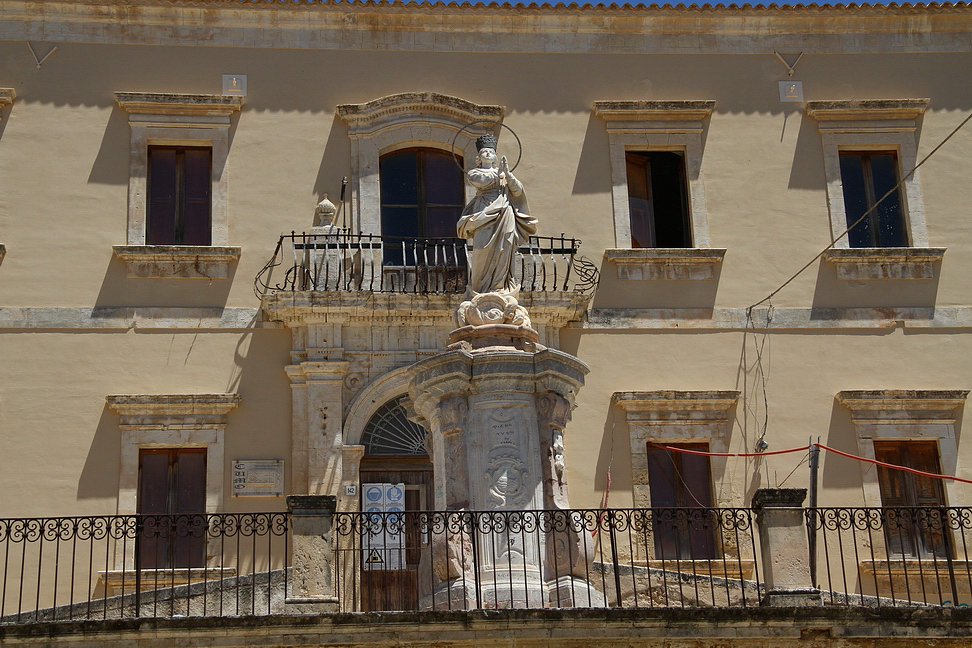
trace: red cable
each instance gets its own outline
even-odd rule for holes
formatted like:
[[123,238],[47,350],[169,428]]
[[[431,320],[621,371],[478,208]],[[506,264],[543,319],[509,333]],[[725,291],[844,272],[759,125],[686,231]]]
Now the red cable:
[[953,476],[930,473],[903,466],[887,463],[854,455],[841,451],[835,449],[819,443],[813,445],[845,457],[882,466],[891,469],[900,470],[927,477],[941,479],[945,479],[972,484],[972,480],[957,477]]
[[718,453],[703,451],[661,445],[648,442],[648,446],[684,453],[708,456],[733,457],[746,457],[763,456],[783,454],[808,450],[810,446],[806,446],[777,451],[757,453]]
[[[972,484],[972,480],[957,477],[926,472],[903,466],[883,462],[858,456],[835,449],[820,443],[815,443],[811,445],[845,457],[885,467],[891,469],[909,472],[917,475],[931,478],[952,480],[964,483]],[[774,455],[805,451],[809,449],[810,445],[801,447],[769,452],[755,453],[721,453],[693,450],[671,446],[667,446],[648,442],[647,446],[683,453],[707,456],[730,457],[749,457]]]

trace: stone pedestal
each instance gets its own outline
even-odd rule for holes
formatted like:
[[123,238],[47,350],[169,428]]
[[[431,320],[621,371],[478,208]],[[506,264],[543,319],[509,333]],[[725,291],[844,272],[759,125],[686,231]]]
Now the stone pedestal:
[[820,591],[813,587],[809,564],[809,550],[807,536],[807,525],[803,503],[807,493],[806,489],[778,489],[757,489],[752,501],[752,506],[756,511],[756,519],[760,540],[762,575],[767,590],[762,605],[785,607],[823,605]]
[[[589,368],[572,355],[536,346],[536,333],[528,327],[498,324],[481,327],[467,326],[452,332],[449,351],[411,366],[409,395],[416,418],[429,429],[435,472],[434,508],[438,510],[466,510],[480,512],[473,539],[464,534],[449,537],[440,555],[470,555],[462,548],[474,544],[474,561],[450,561],[449,569],[438,569],[434,607],[478,604],[485,608],[603,605],[603,600],[591,601],[590,588],[583,580],[585,561],[593,557],[588,533],[574,531],[521,533],[511,529],[520,519],[530,523],[568,508],[563,435],[576,395]],[[519,518],[512,512],[530,512]]]
[[314,614],[336,612],[338,608],[338,598],[335,591],[334,581],[333,520],[337,499],[333,496],[294,495],[286,497],[292,525],[293,566],[285,606],[287,614]]

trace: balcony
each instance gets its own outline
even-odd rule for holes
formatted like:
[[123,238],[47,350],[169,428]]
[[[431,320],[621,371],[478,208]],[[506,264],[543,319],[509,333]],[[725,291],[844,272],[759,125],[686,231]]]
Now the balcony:
[[[502,609],[596,608],[620,610],[703,608],[731,609],[764,607],[774,586],[765,569],[768,552],[782,552],[782,562],[806,564],[808,547],[816,605],[862,608],[968,607],[972,590],[972,565],[967,550],[972,532],[972,508],[927,509],[825,508],[802,510],[808,544],[769,548],[760,510],[719,508],[387,513],[325,512],[329,532],[302,537],[295,513],[272,513],[0,519],[0,625],[136,618],[258,616],[282,616],[308,612],[298,590],[307,577],[306,542],[317,543],[330,560],[312,566],[331,586],[329,612],[433,612]],[[904,537],[933,539],[941,543],[931,554],[917,557],[886,552]],[[178,543],[203,543],[205,559],[180,562],[171,548]]]
[[[404,322],[440,330],[436,336],[444,341],[453,326],[453,316],[466,289],[469,248],[463,238],[431,239],[404,238],[344,233],[293,233],[280,236],[273,255],[255,278],[255,294],[260,298],[265,319],[293,326],[334,318],[368,327],[399,326]],[[527,309],[545,344],[556,345],[557,331],[571,321],[577,321],[586,310],[598,282],[597,266],[579,254],[580,240],[562,237],[531,237],[514,257],[514,277],[521,285],[518,302]]]
[[[403,294],[462,294],[466,288],[468,255],[471,251],[465,240],[457,238],[423,239],[347,233],[324,234],[292,232],[281,236],[273,255],[255,279],[255,293],[261,299],[271,294],[305,291],[398,293]],[[514,274],[523,292],[592,292],[596,286],[598,275],[595,264],[578,254],[581,241],[573,238],[532,236],[519,250],[515,260]]]

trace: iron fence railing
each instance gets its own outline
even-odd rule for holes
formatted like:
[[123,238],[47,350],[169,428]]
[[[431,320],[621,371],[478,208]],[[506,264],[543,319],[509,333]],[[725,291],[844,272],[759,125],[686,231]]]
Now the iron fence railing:
[[242,514],[155,515],[0,519],[0,624],[83,619],[115,619],[123,617],[261,615],[281,612],[288,577],[289,533],[286,513],[250,513]]
[[972,539],[972,507],[830,507],[806,510],[808,530],[817,548],[813,558],[815,583],[822,590],[826,604],[869,606],[912,606],[919,605],[968,607],[972,602],[972,563],[969,559],[969,546]]
[[[465,240],[457,238],[410,238],[344,233],[325,234],[292,232],[281,236],[272,257],[255,277],[254,290],[259,299],[268,293],[296,291],[362,291],[423,294],[432,293],[460,294],[465,291],[467,279],[467,262],[470,249]],[[532,236],[517,252],[514,262],[514,274],[523,291],[593,291],[597,284],[598,272],[594,264],[578,254],[581,241],[573,238]]]
[[618,607],[629,608],[714,606],[727,607],[760,605],[760,586],[753,513],[748,509],[647,509],[370,513],[337,513],[335,544],[342,611],[573,607]]

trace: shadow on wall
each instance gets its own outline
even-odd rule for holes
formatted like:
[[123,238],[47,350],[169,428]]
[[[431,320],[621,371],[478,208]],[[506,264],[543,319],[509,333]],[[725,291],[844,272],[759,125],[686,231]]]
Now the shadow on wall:
[[78,483],[77,498],[81,500],[86,499],[112,499],[117,501],[119,486],[121,436],[119,425],[119,415],[115,413],[105,404],[87,455]]
[[608,416],[605,421],[596,465],[593,491],[600,494],[599,506],[604,503],[604,494],[608,487],[607,476],[610,470],[611,477],[609,507],[627,507],[632,505],[631,500],[633,489],[633,477],[631,472],[630,447],[630,435],[625,415],[622,409],[612,402],[608,409]]
[[[820,485],[822,497],[818,497],[818,506],[863,505],[861,464],[856,460],[821,450],[822,467]],[[823,440],[824,445],[855,455],[859,454],[856,432],[851,416],[851,412],[834,398],[830,425],[827,435]],[[840,502],[828,501],[828,491],[842,490],[849,494],[857,493],[846,500],[842,495]]]
[[[219,310],[224,309],[239,263],[230,263],[227,279],[149,278],[132,278],[126,277],[126,265],[109,251],[110,258],[98,296],[95,303],[95,308],[135,308],[158,307],[207,308]],[[218,312],[211,315],[218,317]]]
[[612,193],[612,183],[610,169],[610,151],[605,122],[591,112],[588,123],[578,163],[571,194],[583,194]]
[[[349,182],[345,200],[350,202],[351,195],[350,144],[347,125],[335,111],[322,156],[317,177],[314,183],[315,200],[319,200],[322,193],[327,192],[331,201],[338,209],[335,218],[335,224],[342,227],[348,227],[355,231],[350,204],[346,204],[342,207],[340,203],[342,178],[347,177]],[[306,227],[310,228],[312,221],[309,217]]]
[[713,278],[705,280],[619,280],[617,267],[602,257],[600,268],[600,281],[591,305],[592,309],[626,308],[631,309],[691,309],[692,313],[682,312],[679,317],[710,318],[716,299],[722,267],[721,263],[715,265]]
[[91,169],[88,179],[88,184],[103,184],[127,186],[129,182],[130,164],[131,133],[128,121],[128,113],[116,105],[110,115],[103,135],[102,142]]
[[[932,318],[936,302],[942,264],[933,264],[934,276],[930,279],[858,280],[849,280],[837,279],[836,265],[821,258],[817,261],[818,271],[812,305],[813,317],[818,317],[816,311],[829,308],[873,308],[886,309],[909,308],[922,308],[929,309],[927,316]],[[830,317],[825,313],[819,313],[820,318]]]
[[232,498],[231,468],[233,460],[284,460],[284,495],[292,492],[289,486],[292,472],[292,407],[290,383],[284,368],[290,363],[291,329],[282,328],[259,328],[240,336],[234,354],[234,367],[225,387],[225,393],[239,393],[240,405],[228,415],[225,442],[224,494],[224,511],[231,512],[275,511],[285,509],[285,498]]
[[[818,128],[818,121],[802,113],[802,104],[784,104],[793,107],[792,112],[788,109],[784,114],[784,128],[791,128],[795,126],[792,122],[797,122],[799,130],[793,153],[793,162],[791,166],[788,188],[818,191],[826,190],[826,180],[821,137]],[[825,230],[829,227],[829,223],[825,221],[819,225]],[[823,193],[820,200],[825,200],[825,193]]]

